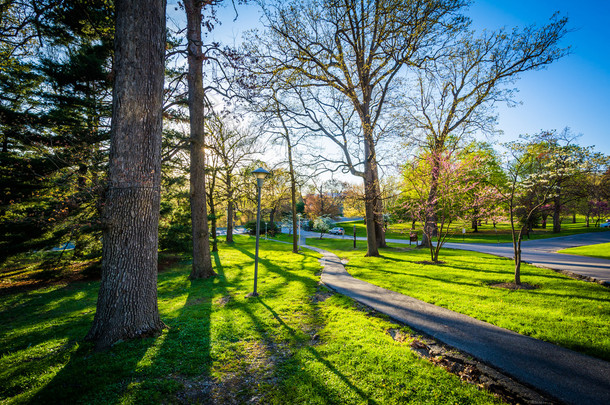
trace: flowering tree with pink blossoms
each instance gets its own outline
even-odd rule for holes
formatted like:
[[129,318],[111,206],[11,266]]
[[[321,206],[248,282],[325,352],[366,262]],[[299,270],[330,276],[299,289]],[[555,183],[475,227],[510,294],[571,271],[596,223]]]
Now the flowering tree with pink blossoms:
[[458,160],[449,151],[440,153],[430,153],[408,163],[403,168],[404,187],[406,195],[404,206],[405,210],[416,220],[425,223],[427,218],[435,217],[437,221],[436,236],[431,232],[429,227],[424,227],[424,233],[427,238],[432,262],[438,263],[439,252],[450,234],[454,233],[456,228],[450,225],[457,223],[463,223],[471,219],[473,205],[478,206],[477,216],[484,216],[486,211],[491,215],[492,208],[495,204],[497,194],[493,188],[482,182],[479,169],[483,160],[477,156],[472,156],[466,159]]

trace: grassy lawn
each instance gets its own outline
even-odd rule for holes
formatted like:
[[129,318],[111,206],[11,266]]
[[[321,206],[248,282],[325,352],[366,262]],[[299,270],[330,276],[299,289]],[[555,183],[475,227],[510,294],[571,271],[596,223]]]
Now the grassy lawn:
[[445,264],[434,265],[417,263],[430,260],[428,249],[412,250],[408,247],[392,247],[381,250],[382,258],[364,257],[365,242],[358,242],[359,249],[353,251],[351,241],[323,240],[309,238],[307,243],[335,252],[339,257],[350,260],[346,268],[355,277],[385,288],[423,300],[529,336],[550,342],[610,361],[610,289],[597,284],[574,280],[553,271],[522,264],[522,281],[540,287],[533,290],[519,290],[513,291],[490,286],[496,283],[513,281],[513,264],[511,260],[473,252],[443,249],[439,257]]
[[560,253],[576,255],[593,257],[605,259],[610,259],[610,243],[603,243],[599,244],[577,247],[570,248],[558,251]]
[[[456,226],[451,236],[446,240],[450,242],[481,243],[508,243],[512,242],[510,231],[510,224],[506,223],[502,223],[498,224],[496,230],[490,222],[490,224],[483,223],[479,228],[479,231],[475,233],[471,228],[465,227],[466,234],[462,235],[462,225]],[[562,224],[562,231],[559,233],[552,233],[552,224],[548,224],[546,229],[535,228],[530,235],[530,239],[540,239],[584,233],[593,232],[608,231],[608,228],[602,228],[591,226],[587,228],[583,218],[577,218],[578,222],[572,224],[570,220],[565,220]],[[386,239],[408,239],[411,227],[411,223],[397,223],[389,226],[386,235]],[[337,226],[345,227],[346,235],[353,236],[353,226],[356,225],[356,232],[357,236],[366,237],[366,226],[363,220],[337,223]],[[422,234],[421,223],[415,224],[419,240],[421,240]],[[527,240],[526,236],[523,240]]]
[[396,342],[387,332],[400,327],[384,318],[369,316],[346,297],[329,293],[318,284],[320,267],[315,253],[291,254],[289,245],[262,241],[259,274],[259,299],[243,298],[252,288],[254,242],[252,238],[238,236],[233,246],[221,245],[221,252],[213,257],[218,278],[190,281],[188,261],[176,264],[159,274],[159,310],[168,328],[160,337],[119,343],[107,352],[94,352],[91,344],[82,340],[92,322],[99,285],[98,281],[84,281],[21,292],[5,292],[0,297],[0,403],[121,403],[219,403],[310,404],[409,403],[447,404],[497,403],[493,397],[429,362],[421,359],[410,349],[409,342]]

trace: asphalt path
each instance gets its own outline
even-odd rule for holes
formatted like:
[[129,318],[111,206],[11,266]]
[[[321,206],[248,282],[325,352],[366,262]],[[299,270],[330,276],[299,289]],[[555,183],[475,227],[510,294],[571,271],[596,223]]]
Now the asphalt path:
[[[522,261],[537,266],[560,271],[573,276],[579,276],[604,285],[610,285],[610,260],[557,253],[558,250],[574,247],[603,243],[610,243],[610,231],[605,232],[587,233],[575,235],[536,240],[526,240],[522,242]],[[467,250],[509,258],[514,258],[512,243],[501,243],[497,244],[487,243],[474,244],[470,243],[445,243],[444,248]],[[354,239],[347,235],[343,236],[325,234],[323,238],[344,239]],[[397,239],[387,239],[387,243],[409,244],[409,240]],[[320,233],[308,232],[303,232],[302,237],[319,237]],[[362,237],[357,237],[358,242],[367,239]]]
[[321,253],[323,269],[321,281],[333,290],[348,296],[420,331],[499,369],[520,381],[530,385],[566,403],[575,404],[610,404],[610,363],[575,352],[564,348],[510,331],[453,311],[430,304],[402,294],[385,289],[352,277],[345,269],[339,258],[330,252],[315,247],[303,246]]

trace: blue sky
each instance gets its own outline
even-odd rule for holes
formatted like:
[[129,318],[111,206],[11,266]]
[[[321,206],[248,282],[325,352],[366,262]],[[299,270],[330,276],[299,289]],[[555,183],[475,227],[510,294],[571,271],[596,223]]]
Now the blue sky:
[[562,42],[564,46],[571,46],[571,54],[551,65],[545,70],[525,73],[514,86],[520,90],[516,98],[523,103],[516,108],[499,107],[499,128],[505,133],[502,139],[514,139],[520,134],[532,134],[544,129],[562,129],[567,126],[576,134],[583,134],[578,143],[584,146],[596,145],[596,150],[610,155],[610,0],[589,1],[547,0],[478,0],[471,7],[469,13],[476,29],[522,26],[534,23],[543,25],[556,10],[568,17],[571,31]]
[[[514,85],[519,91],[515,99],[523,103],[511,109],[503,105],[498,106],[499,119],[498,128],[505,133],[496,140],[502,142],[515,139],[521,134],[534,134],[544,130],[570,128],[574,134],[583,134],[577,142],[583,146],[595,145],[596,150],[610,155],[610,0],[476,0],[466,13],[473,21],[473,26],[476,30],[521,27],[532,24],[544,25],[556,11],[568,17],[570,32],[563,41],[563,46],[571,46],[571,54],[556,62],[544,70],[525,73]],[[256,27],[259,13],[254,5],[238,7],[239,13],[237,21],[233,21],[235,14],[230,6],[220,10],[219,16],[222,23],[213,33],[213,37],[226,43],[240,37],[245,29]]]

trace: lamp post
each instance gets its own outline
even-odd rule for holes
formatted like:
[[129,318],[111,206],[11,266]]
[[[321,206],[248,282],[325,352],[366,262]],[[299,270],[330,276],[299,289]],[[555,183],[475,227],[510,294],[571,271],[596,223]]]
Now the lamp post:
[[301,244],[301,214],[299,213],[297,214],[298,220],[298,241],[297,245],[300,246]]
[[257,200],[257,212],[256,235],[255,256],[254,279],[254,283],[253,292],[246,295],[249,297],[254,297],[258,296],[257,289],[258,258],[259,252],[260,221],[261,211],[261,191],[263,183],[265,178],[270,172],[269,172],[261,167],[251,172],[256,176],[257,180],[257,191],[258,195]]

